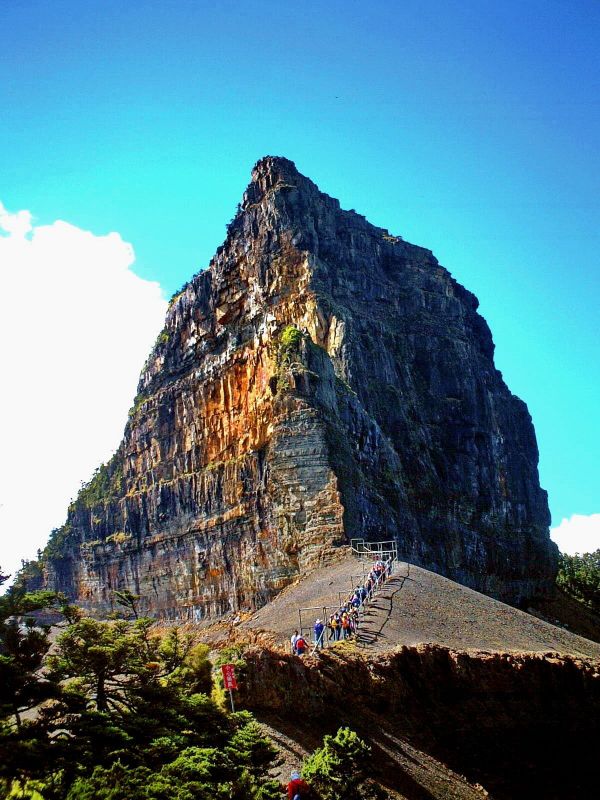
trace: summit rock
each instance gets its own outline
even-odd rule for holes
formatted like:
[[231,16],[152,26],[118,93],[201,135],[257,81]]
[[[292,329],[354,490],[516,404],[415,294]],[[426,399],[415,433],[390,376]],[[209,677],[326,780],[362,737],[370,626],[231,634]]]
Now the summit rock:
[[54,532],[44,554],[45,583],[101,614],[110,609],[114,589],[128,589],[142,597],[146,611],[162,618],[197,620],[263,605],[296,576],[353,538],[396,539],[402,557],[513,604],[550,589],[556,572],[557,550],[550,540],[547,495],[539,486],[537,442],[527,406],[510,392],[494,365],[492,337],[474,295],[458,284],[429,251],[375,226],[322,192],[287,159],[267,156],[259,161],[226,238],[206,270],[198,273],[170,303],[164,326],[142,372],[137,395],[120,447],[70,507],[66,525]]

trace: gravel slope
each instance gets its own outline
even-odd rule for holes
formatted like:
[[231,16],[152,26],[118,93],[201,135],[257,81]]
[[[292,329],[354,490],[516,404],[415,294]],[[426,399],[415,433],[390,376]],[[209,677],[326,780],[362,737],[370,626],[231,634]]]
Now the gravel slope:
[[[359,641],[363,646],[376,651],[391,649],[399,645],[414,645],[420,643],[436,643],[450,648],[501,651],[556,652],[600,660],[600,645],[458,584],[437,574],[416,566],[402,563],[367,611],[361,626]],[[347,595],[362,573],[363,565],[349,553],[333,564],[316,569],[285,589],[270,603],[239,627],[270,631],[283,643],[298,625],[298,607],[331,606],[338,602],[339,593]],[[323,613],[317,610],[302,615],[308,624]]]

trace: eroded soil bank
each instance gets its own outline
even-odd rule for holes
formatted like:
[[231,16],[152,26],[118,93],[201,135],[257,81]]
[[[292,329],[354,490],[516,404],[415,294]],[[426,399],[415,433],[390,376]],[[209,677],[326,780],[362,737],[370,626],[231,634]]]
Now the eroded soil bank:
[[473,784],[481,783],[496,800],[536,798],[567,800],[586,796],[596,783],[595,761],[600,737],[600,662],[551,653],[519,654],[457,651],[431,644],[400,648],[396,651],[368,657],[345,645],[304,660],[256,645],[247,649],[238,701],[261,718],[280,721],[290,735],[296,730],[300,743],[347,723],[371,741],[374,748],[373,769],[383,784],[411,799],[444,796],[430,790],[394,754],[405,755],[415,748],[463,775]]

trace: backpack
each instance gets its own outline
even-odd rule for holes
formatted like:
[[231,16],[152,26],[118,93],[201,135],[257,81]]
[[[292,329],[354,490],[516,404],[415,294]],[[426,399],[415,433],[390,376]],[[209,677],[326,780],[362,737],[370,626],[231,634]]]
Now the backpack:
[[309,800],[309,798],[313,796],[309,788],[304,781],[297,781],[302,784],[300,785],[293,786],[293,800]]

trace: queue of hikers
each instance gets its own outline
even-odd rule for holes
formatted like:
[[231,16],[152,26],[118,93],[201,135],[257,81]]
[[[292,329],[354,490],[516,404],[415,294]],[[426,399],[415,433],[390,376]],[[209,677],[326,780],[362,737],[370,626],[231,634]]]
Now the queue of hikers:
[[[324,622],[319,617],[315,620],[313,631],[313,645],[315,649],[324,648],[326,630],[328,641],[337,641],[350,638],[355,635],[358,629],[360,620],[360,613],[364,606],[372,597],[375,592],[389,576],[392,566],[392,559],[390,558],[386,561],[379,560],[374,563],[364,584],[356,587],[339,609]],[[301,656],[305,654],[309,648],[309,644],[301,632],[295,630],[290,640],[292,653]]]

